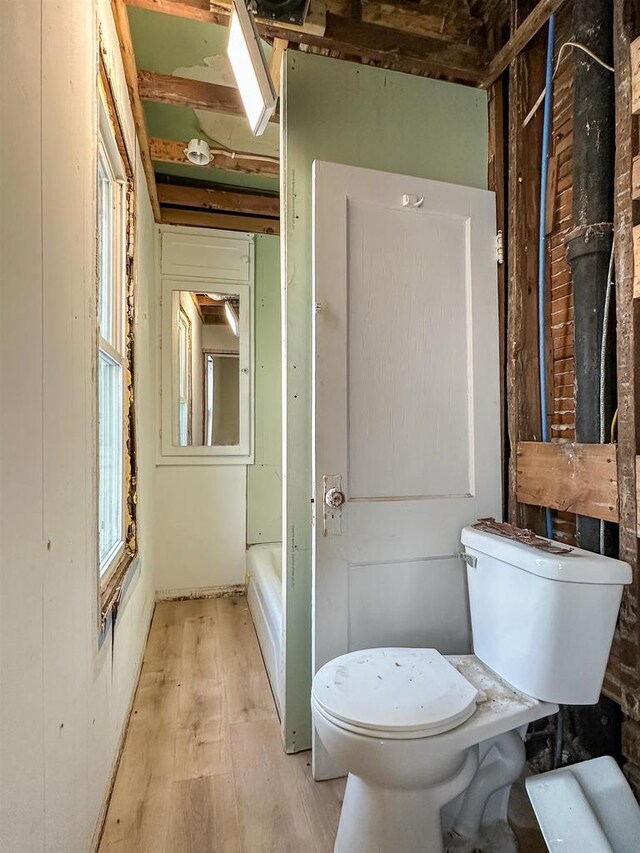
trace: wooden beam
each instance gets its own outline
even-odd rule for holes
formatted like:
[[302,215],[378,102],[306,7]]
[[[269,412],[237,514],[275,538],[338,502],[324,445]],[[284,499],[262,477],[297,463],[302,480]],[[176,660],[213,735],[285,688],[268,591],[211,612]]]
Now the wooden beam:
[[154,172],[144,111],[138,90],[137,71],[126,7],[124,0],[111,0],[111,6],[119,42],[125,75],[137,136],[151,204],[156,221],[160,220],[160,207],[158,199]]
[[534,8],[512,35],[505,45],[501,48],[491,61],[481,84],[483,88],[488,88],[503,72],[521,52],[547,21],[550,16],[556,13],[563,4],[564,0],[540,0]]
[[[300,43],[368,60],[373,60],[395,69],[477,84],[484,78],[488,57],[484,49],[470,45],[446,42],[440,39],[393,30],[387,27],[349,19],[327,12],[325,34],[321,38],[305,33],[291,33],[287,36],[291,42]],[[265,24],[262,29],[265,34],[273,36],[278,34]]]
[[[490,89],[488,105],[489,147],[488,188],[496,193],[496,229],[504,236],[506,232],[506,198],[505,161],[506,119],[504,113],[504,100],[503,81],[499,79]],[[506,456],[507,439],[506,402],[506,321],[507,315],[506,292],[506,263],[497,264],[499,351],[500,383],[500,412],[501,460],[503,503],[503,517],[508,517],[508,490]]]
[[522,503],[564,511],[613,522],[618,521],[617,465],[615,444],[580,444],[569,442],[538,443],[534,442],[519,442],[517,446],[517,499]]
[[[138,90],[141,98],[148,101],[213,111],[230,115],[245,116],[245,111],[238,90],[232,87],[171,75],[141,70],[138,74]],[[270,120],[278,123],[280,117],[275,113]]]
[[[202,169],[213,168],[236,172],[256,174],[275,177],[279,176],[279,164],[278,159],[263,157],[246,152],[215,152],[209,166],[203,166]],[[186,143],[181,141],[151,137],[150,142],[150,152],[152,161],[190,165],[184,153]]]
[[[519,441],[541,440],[541,420],[539,390],[539,377],[537,303],[539,198],[540,160],[530,152],[541,151],[542,115],[540,111],[524,129],[523,120],[529,108],[531,92],[538,92],[544,85],[544,51],[531,47],[515,58],[509,69],[508,149],[508,163],[507,344],[506,362],[507,374],[507,416],[510,453],[509,466],[509,522],[544,533],[544,514],[541,509],[518,502],[516,448]],[[522,0],[512,0],[512,32],[516,32],[523,9],[528,8]]]
[[[327,11],[324,31],[306,24],[302,27],[279,23],[272,20],[258,19],[258,28],[262,36],[273,39],[286,38],[290,43],[303,44],[363,59],[377,61],[397,70],[449,78],[468,83],[478,84],[484,77],[488,63],[488,54],[483,48],[463,43],[445,41],[442,37],[419,35],[363,21],[355,21]],[[131,5],[205,22],[222,23],[227,21],[223,7],[231,4],[215,3],[221,11],[210,11],[201,4],[194,5],[176,0],[125,0]]]
[[276,38],[273,41],[271,58],[270,63],[270,72],[274,88],[277,96],[280,97],[281,81],[281,70],[284,55],[288,46],[288,40]]
[[[128,5],[201,22],[227,26],[229,21],[231,5],[230,0],[177,0],[125,0]],[[293,31],[304,31],[320,36],[324,31],[324,4],[317,4],[320,8],[316,10],[312,2],[303,26],[286,22],[281,22],[270,19],[257,18],[258,28],[265,23],[283,33]]]
[[638,300],[634,300],[633,206],[631,184],[634,144],[637,139],[637,120],[632,116],[631,63],[631,43],[637,34],[638,19],[634,20],[634,4],[624,0],[613,0],[614,24],[615,112],[616,123],[615,134],[614,239],[615,243],[617,354],[618,436],[618,485],[620,516],[619,541],[621,558],[631,564],[633,571],[632,585],[625,587],[619,625],[620,635],[620,674],[623,712],[629,713],[632,702],[638,700],[640,669],[640,620],[637,615],[640,602],[640,575],[638,541],[636,525],[637,507],[636,455],[638,447],[640,387],[639,360],[640,356],[639,307]]
[[158,193],[161,204],[178,206],[209,210],[218,210],[230,212],[258,215],[275,218],[279,218],[279,197],[275,195],[268,195],[171,184],[160,184],[158,186]]
[[279,220],[275,219],[191,210],[184,210],[162,207],[160,221],[164,224],[181,225],[247,232],[277,235],[279,234]]

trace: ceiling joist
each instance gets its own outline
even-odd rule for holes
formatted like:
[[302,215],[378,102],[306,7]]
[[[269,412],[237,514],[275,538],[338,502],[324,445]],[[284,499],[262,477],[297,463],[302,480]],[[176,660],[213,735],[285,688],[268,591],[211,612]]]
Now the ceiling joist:
[[161,223],[166,224],[199,227],[275,235],[279,234],[279,219],[194,210],[190,210],[161,207]]
[[[142,70],[138,74],[138,88],[141,99],[153,102],[188,107],[195,109],[209,110],[229,115],[246,117],[238,90],[232,87],[171,75]],[[270,120],[278,123],[278,115],[274,114]]]
[[204,187],[188,186],[176,184],[158,184],[158,195],[161,204],[192,208],[249,214],[275,218],[279,218],[279,197],[274,195],[215,189]]
[[[258,28],[262,36],[270,39],[285,38],[290,42],[370,61],[378,62],[392,69],[453,79],[478,85],[486,72],[489,57],[483,47],[446,39],[443,35],[447,17],[434,16],[433,33],[427,28],[419,34],[401,29],[394,29],[387,25],[390,19],[385,18],[385,25],[347,18],[327,11],[323,33],[315,27],[297,27],[259,19]],[[216,2],[216,10],[212,11],[199,2],[193,4],[184,0],[125,0],[130,5],[200,21],[223,24],[229,19],[224,9],[231,4]]]
[[[213,158],[208,166],[202,166],[201,169],[215,168],[229,171],[275,177],[279,177],[279,162],[278,158],[259,155],[247,152],[222,151],[211,149]],[[150,141],[150,147],[151,159],[158,162],[191,165],[184,152],[186,142],[152,137]]]

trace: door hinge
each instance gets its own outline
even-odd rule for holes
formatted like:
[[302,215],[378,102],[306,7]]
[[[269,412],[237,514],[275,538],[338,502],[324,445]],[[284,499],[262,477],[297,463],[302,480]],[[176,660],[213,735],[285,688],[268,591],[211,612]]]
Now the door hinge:
[[496,236],[495,244],[496,256],[496,260],[498,264],[502,265],[504,262],[504,248],[503,231],[498,229]]

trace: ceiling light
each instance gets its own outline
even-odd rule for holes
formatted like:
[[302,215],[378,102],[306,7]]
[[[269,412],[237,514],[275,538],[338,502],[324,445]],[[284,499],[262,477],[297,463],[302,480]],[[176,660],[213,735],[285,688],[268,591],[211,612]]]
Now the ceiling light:
[[208,143],[202,139],[192,138],[189,142],[184,152],[188,160],[192,163],[199,166],[207,166],[213,159]]
[[238,315],[234,307],[230,301],[225,301],[225,312],[227,320],[236,338],[239,334],[239,320]]
[[234,0],[230,22],[227,52],[252,132],[257,136],[263,133],[276,105],[276,96],[257,31],[253,15],[249,12],[243,0]]

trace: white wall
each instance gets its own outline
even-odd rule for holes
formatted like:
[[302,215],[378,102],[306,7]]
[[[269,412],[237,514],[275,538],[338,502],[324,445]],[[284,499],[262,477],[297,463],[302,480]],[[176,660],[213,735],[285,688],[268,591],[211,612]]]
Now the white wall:
[[[154,526],[154,578],[157,595],[163,596],[243,583],[245,571],[246,531],[246,465],[225,465],[159,465],[154,472],[155,517]],[[159,356],[161,328],[160,283],[156,280],[152,321],[155,336],[156,354],[153,383],[159,395]],[[198,359],[202,363],[202,346],[210,346],[208,335],[215,326],[202,326],[203,342],[198,345]],[[229,333],[233,346],[237,348],[237,338]],[[196,352],[195,336],[193,345]],[[159,412],[159,399],[156,403]]]
[[[117,623],[114,649],[111,631],[98,648],[95,375],[96,334],[95,175],[97,37],[95,3],[88,0],[16,0],[2,4],[0,37],[0,385],[2,392],[0,431],[0,850],[10,853],[87,852],[102,809],[135,681],[153,605],[151,560],[153,497],[150,489],[153,472],[153,396],[148,371],[139,370],[138,385],[141,566],[128,588]],[[149,288],[153,274],[152,220],[143,179],[138,181],[138,246],[139,283],[138,368],[149,358]],[[110,19],[104,19],[108,63],[119,65],[119,56]],[[127,115],[127,138],[133,139],[132,123]],[[109,0],[99,1],[108,16]],[[126,93],[122,78],[115,88]]]

